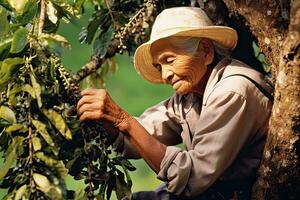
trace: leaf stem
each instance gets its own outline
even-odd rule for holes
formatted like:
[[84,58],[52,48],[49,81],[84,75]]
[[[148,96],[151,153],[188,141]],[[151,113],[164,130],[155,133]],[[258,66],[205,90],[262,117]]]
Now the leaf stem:
[[[28,138],[29,152],[28,163],[26,164],[32,165],[33,161],[33,154],[32,137],[32,128],[33,127],[29,126],[28,134]],[[32,168],[30,166],[29,178],[30,177],[29,183],[31,190],[34,187],[33,172]],[[31,125],[31,119],[32,121],[31,114],[31,110],[29,107],[28,118],[28,119]]]
[[116,25],[116,23],[114,19],[112,10],[111,10],[110,6],[107,1],[108,0],[105,0],[106,5],[108,9],[109,13],[110,16],[114,25]]
[[40,0],[40,7],[41,7],[39,19],[38,31],[38,35],[42,34],[44,26],[45,21],[46,11],[45,0]]

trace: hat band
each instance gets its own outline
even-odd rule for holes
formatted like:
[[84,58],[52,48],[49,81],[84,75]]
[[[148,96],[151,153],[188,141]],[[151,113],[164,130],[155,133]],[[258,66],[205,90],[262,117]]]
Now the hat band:
[[174,27],[172,28],[164,29],[154,33],[154,34],[151,35],[150,41],[152,41],[166,37],[173,35],[180,32],[195,30],[199,30],[199,27]]

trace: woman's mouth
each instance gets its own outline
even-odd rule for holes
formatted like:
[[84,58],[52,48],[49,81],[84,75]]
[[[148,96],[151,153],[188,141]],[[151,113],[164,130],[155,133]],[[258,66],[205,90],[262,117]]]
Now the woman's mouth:
[[176,90],[180,87],[181,83],[180,84],[181,80],[178,80],[176,81],[173,83],[172,82],[172,87]]

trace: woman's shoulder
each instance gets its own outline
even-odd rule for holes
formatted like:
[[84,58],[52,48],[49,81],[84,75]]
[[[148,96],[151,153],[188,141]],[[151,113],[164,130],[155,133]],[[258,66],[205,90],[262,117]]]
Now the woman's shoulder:
[[242,62],[238,60],[233,59],[230,63],[222,69],[222,74],[219,79],[215,84],[210,91],[207,91],[206,97],[204,101],[208,102],[207,101],[212,98],[232,93],[239,95],[246,100],[250,100],[253,101],[263,99],[265,94],[261,94],[261,91],[257,88],[257,84],[263,88],[270,93],[272,93],[272,89],[265,79],[264,75]]

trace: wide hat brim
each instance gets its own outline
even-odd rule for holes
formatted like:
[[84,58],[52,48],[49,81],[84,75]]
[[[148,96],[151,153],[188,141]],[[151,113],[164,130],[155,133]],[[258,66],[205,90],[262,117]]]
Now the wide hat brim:
[[225,48],[232,50],[234,49],[237,43],[238,36],[235,30],[229,27],[223,26],[208,26],[198,29],[186,27],[174,28],[170,30],[166,30],[157,36],[152,38],[147,42],[139,46],[136,51],[134,57],[134,65],[137,72],[145,79],[153,83],[162,83],[161,74],[155,67],[153,67],[151,52],[151,45],[158,40],[172,36],[182,36],[195,37],[206,38],[210,39]]

